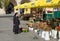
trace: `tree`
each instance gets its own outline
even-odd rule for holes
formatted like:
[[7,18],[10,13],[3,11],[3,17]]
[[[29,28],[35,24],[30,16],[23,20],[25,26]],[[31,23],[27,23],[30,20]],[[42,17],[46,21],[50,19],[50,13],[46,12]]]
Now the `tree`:
[[2,4],[6,9],[8,5],[9,5],[10,1],[11,0],[1,0]]
[[1,0],[0,1],[0,8],[2,8]]
[[4,8],[4,10],[5,12],[10,2],[10,0],[0,0],[0,5],[1,3],[0,7]]

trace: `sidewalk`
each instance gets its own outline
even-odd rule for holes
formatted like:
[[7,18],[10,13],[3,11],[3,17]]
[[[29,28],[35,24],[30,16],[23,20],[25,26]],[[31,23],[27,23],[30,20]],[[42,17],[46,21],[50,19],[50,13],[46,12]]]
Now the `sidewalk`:
[[10,14],[1,14],[0,17],[13,17],[14,15],[14,13]]
[[[26,33],[23,32],[19,34],[15,35],[12,30],[13,30],[13,20],[10,20],[13,18],[7,18],[9,17],[5,18],[0,18],[0,41],[46,41],[44,39],[37,35],[38,39],[33,39],[36,34],[37,33],[35,33],[32,31],[30,31]],[[20,23],[21,21],[21,25],[19,26],[26,27],[28,26],[24,25],[28,22],[27,21],[21,20]],[[52,39],[48,41],[59,41],[56,39],[50,38]]]

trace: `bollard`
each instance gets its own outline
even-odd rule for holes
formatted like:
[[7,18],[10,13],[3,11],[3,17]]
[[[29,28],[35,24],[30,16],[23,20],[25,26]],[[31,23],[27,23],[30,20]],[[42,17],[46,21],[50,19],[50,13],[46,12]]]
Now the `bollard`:
[[35,33],[37,33],[37,30],[34,30]]
[[32,31],[33,31],[33,28],[29,27],[29,30]]

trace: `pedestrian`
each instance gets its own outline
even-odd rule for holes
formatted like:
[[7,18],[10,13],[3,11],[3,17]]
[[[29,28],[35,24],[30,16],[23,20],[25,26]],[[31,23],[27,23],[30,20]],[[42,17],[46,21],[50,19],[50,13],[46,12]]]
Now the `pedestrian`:
[[16,14],[13,16],[13,30],[14,34],[18,34],[19,32],[19,27],[20,23],[18,13],[14,13]]

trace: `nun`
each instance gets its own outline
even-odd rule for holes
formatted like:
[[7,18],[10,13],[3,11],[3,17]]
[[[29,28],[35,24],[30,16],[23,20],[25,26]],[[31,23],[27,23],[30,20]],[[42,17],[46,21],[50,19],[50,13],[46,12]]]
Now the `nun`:
[[18,13],[15,13],[14,17],[13,15],[13,30],[14,34],[18,34],[19,32],[19,26],[20,24],[19,17]]

